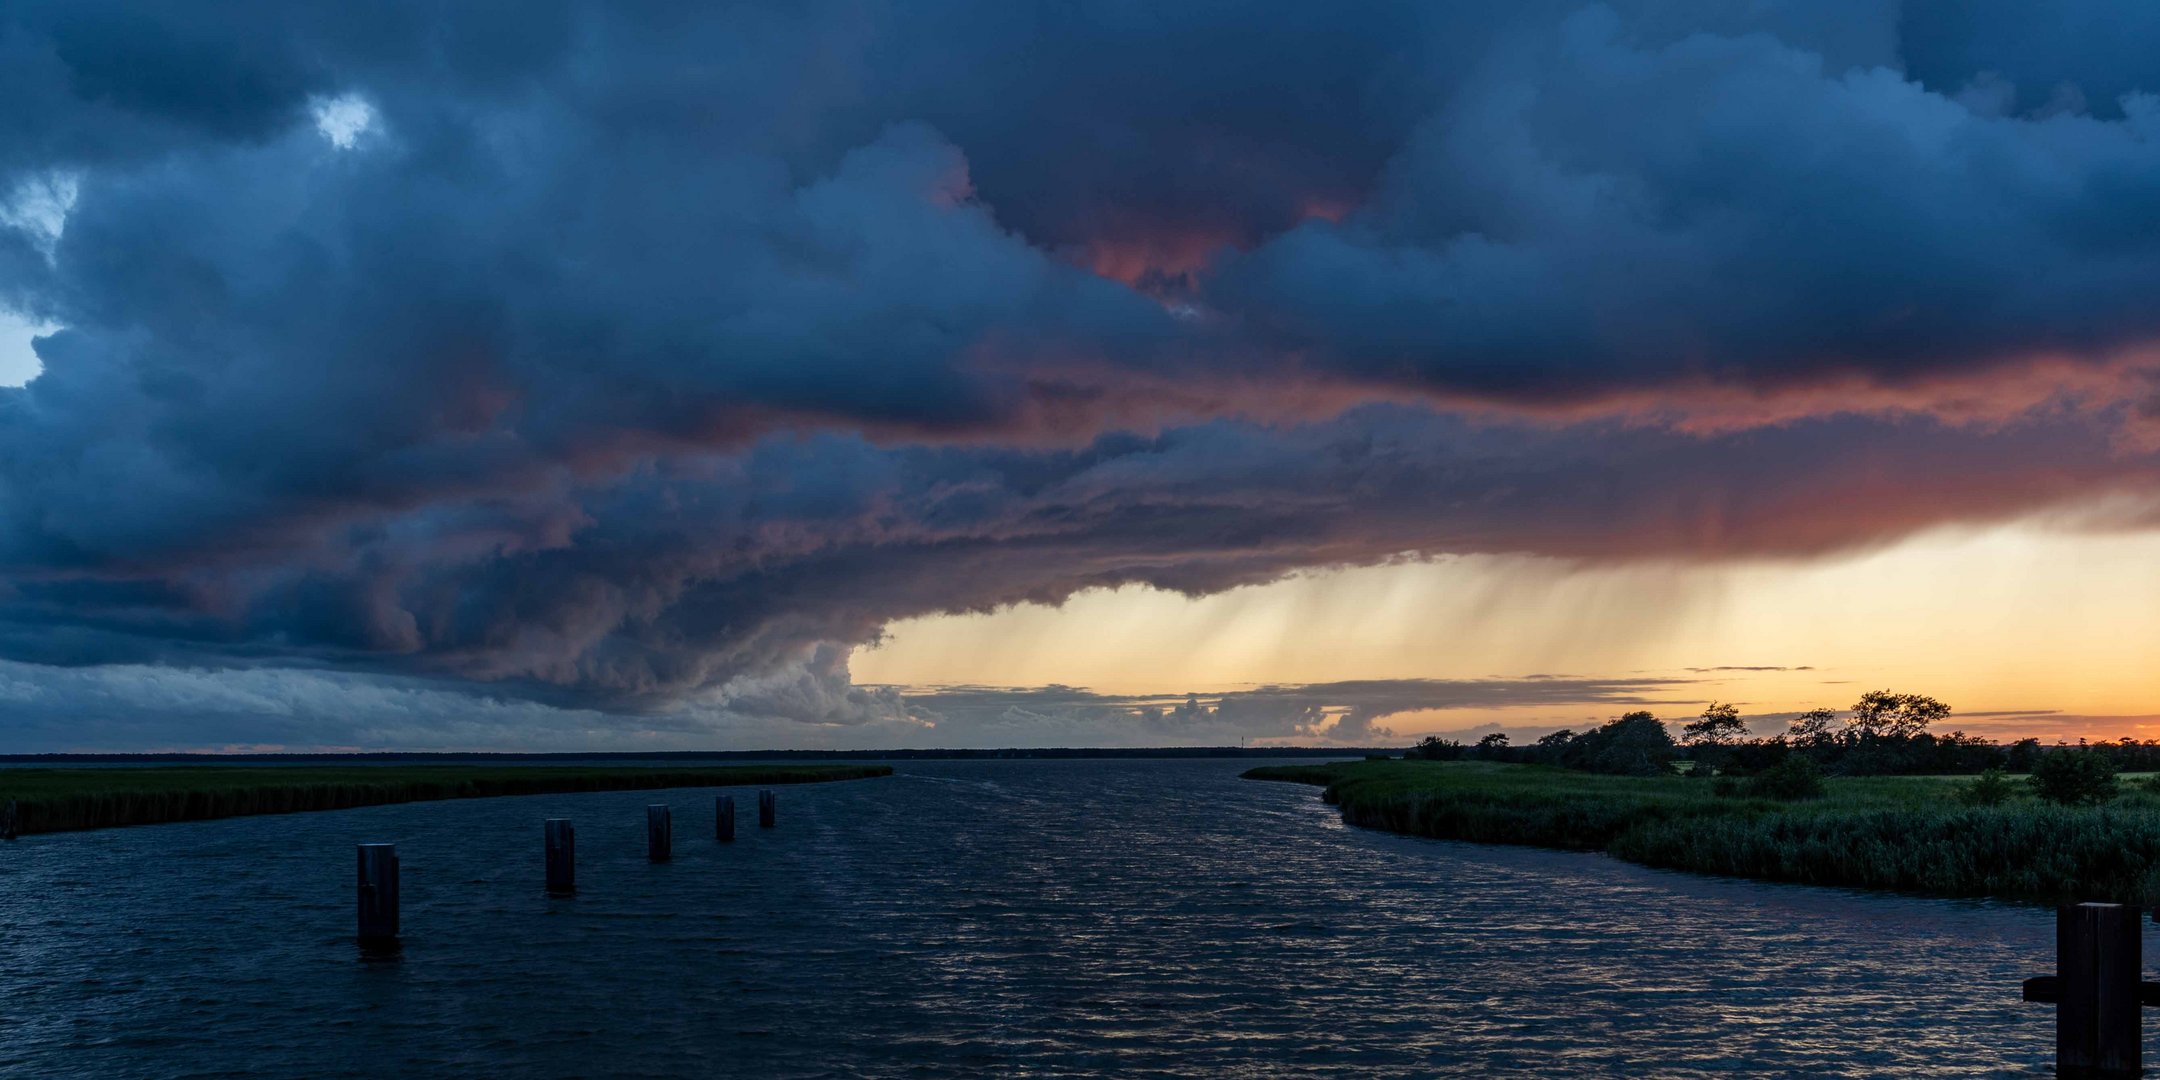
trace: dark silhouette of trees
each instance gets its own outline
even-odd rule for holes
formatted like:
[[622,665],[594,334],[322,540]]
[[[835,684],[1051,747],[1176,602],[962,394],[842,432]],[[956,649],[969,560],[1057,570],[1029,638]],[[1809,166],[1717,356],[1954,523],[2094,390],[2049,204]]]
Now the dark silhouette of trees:
[[1950,716],[1952,707],[1930,696],[1878,690],[1861,695],[1842,728],[1836,727],[1837,711],[1819,707],[1794,718],[1788,732],[1790,748],[1807,755],[1827,771],[1851,775],[1898,773],[1972,773],[2004,764],[2002,748],[1958,731],[1942,737],[1928,733],[1929,726]]
[[1910,738],[1920,735],[1932,722],[1946,718],[1951,711],[1948,705],[1925,695],[1899,694],[1884,690],[1866,692],[1852,708],[1852,717],[1847,723],[1847,732],[1863,738]]
[[[1715,702],[1681,728],[1686,754],[1701,775],[1720,777],[1720,791],[1778,798],[1805,798],[1823,775],[1940,774],[1973,775],[1995,772],[1966,797],[1982,804],[2009,797],[2002,775],[2035,773],[2032,789],[2046,799],[2112,799],[2117,772],[2160,772],[2160,742],[2119,741],[2048,749],[2032,737],[2005,745],[1959,731],[1937,734],[1930,729],[1951,715],[1952,707],[1930,696],[1878,690],[1863,694],[1841,727],[1837,710],[1819,707],[1793,718],[1786,732],[1765,738],[1747,738],[1749,726],[1734,705]],[[1684,752],[1664,723],[1647,711],[1635,711],[1586,732],[1560,730],[1519,747],[1502,732],[1488,733],[1472,746],[1430,735],[1405,754],[1406,758],[1448,761],[1466,758],[1550,765],[1595,772],[1647,776],[1668,773]]]
[[1436,736],[1427,736],[1405,754],[1406,759],[1446,761],[1462,759],[1467,749],[1461,743]]
[[1573,729],[1563,729],[1539,738],[1532,749],[1536,760],[1541,763],[1558,765],[1563,764],[1568,748],[1577,737]]
[[2043,755],[2035,767],[2031,779],[2035,793],[2044,800],[2065,805],[2097,805],[2111,801],[2118,792],[2117,770],[2109,755],[2081,745],[2078,749],[2061,748]]
[[1670,771],[1679,750],[1666,726],[1647,710],[1629,713],[1575,739],[1569,750],[1570,765],[1590,771],[1626,775],[1659,775]]
[[1737,707],[1730,704],[1713,702],[1704,710],[1699,719],[1688,723],[1683,729],[1683,740],[1693,746],[1721,747],[1749,735],[1749,728],[1741,718]]
[[1827,744],[1835,739],[1836,734],[1833,728],[1838,714],[1835,709],[1819,707],[1801,714],[1792,721],[1788,733],[1791,742],[1802,747],[1815,747]]
[[1714,771],[1726,768],[1730,759],[1729,746],[1748,735],[1748,727],[1742,719],[1736,706],[1726,703],[1712,702],[1697,719],[1683,726],[1683,741],[1690,747],[1689,756],[1697,765],[1698,771]]
[[2018,773],[2031,773],[2041,754],[2041,745],[2039,739],[2030,737],[2018,741],[2010,746],[2004,753],[2005,760],[2003,766],[2008,771]]

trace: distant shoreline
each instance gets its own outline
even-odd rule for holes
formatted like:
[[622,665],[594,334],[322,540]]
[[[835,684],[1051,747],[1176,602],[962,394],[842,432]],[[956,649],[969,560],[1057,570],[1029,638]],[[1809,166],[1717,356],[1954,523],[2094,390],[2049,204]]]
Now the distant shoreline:
[[774,786],[873,778],[891,775],[889,765],[844,765],[733,766],[710,768],[622,768],[569,766],[455,765],[365,766],[298,765],[258,768],[225,766],[124,769],[0,769],[0,837],[260,815],[344,809],[411,802],[524,795],[749,785]]
[[796,749],[792,750],[536,752],[502,751],[384,751],[231,753],[201,752],[0,754],[0,765],[179,764],[359,762],[434,763],[553,761],[845,761],[1139,758],[1342,758],[1374,754],[1401,755],[1403,747],[1215,747],[1169,747],[957,748],[841,750]]
[[1594,851],[1646,866],[1731,877],[1928,895],[2054,903],[2100,900],[2148,906],[2160,903],[2160,795],[2139,788],[2103,806],[2058,806],[2020,792],[2000,805],[1968,806],[1958,798],[1967,785],[1932,776],[1833,777],[1821,798],[1790,802],[1719,794],[1711,781],[1674,776],[1644,777],[1603,775],[1539,765],[1480,762],[1360,761],[1314,766],[1262,766],[1245,772],[1246,779],[1314,784],[1350,825],[1429,838]]

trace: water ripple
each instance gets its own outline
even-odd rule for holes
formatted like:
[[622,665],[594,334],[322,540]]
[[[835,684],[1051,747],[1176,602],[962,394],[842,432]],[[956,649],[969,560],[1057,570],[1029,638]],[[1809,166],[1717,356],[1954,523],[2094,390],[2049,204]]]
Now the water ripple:
[[[2017,981],[2048,967],[2053,920],[2041,910],[1688,877],[1581,854],[1415,840],[1346,829],[1310,788],[1238,781],[1239,762],[906,762],[894,780],[782,790],[779,831],[744,829],[729,847],[710,841],[711,791],[598,793],[421,804],[28,838],[0,849],[0,1073],[22,1075],[334,1077],[387,1075],[1132,1076],[2044,1076],[2053,1040],[2050,1010],[2017,1002]],[[371,839],[400,844],[407,939],[396,963],[362,963],[351,943],[351,844]],[[539,821],[569,816],[579,825],[579,897],[552,901],[541,892]],[[664,798],[676,807],[676,861],[645,862],[642,806]]]

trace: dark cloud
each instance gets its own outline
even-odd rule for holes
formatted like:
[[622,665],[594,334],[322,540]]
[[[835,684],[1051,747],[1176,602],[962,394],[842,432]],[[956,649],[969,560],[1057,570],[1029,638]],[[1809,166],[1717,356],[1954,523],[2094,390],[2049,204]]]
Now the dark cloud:
[[1459,680],[1372,680],[1269,686],[1223,693],[1164,695],[1105,694],[1074,687],[857,687],[850,684],[843,657],[829,651],[797,671],[739,680],[727,689],[633,717],[496,695],[422,679],[281,667],[217,670],[167,665],[48,666],[0,660],[0,707],[10,718],[11,752],[153,749],[421,749],[650,750],[1000,746],[1159,746],[1234,745],[1251,740],[1369,746],[1408,742],[1379,721],[1417,712],[1518,707],[1589,707],[1608,711],[1657,704],[1689,685],[1685,679],[1553,677]]
[[1272,579],[1304,566],[1370,563],[1412,552],[1540,550],[1589,559],[1700,551],[1805,554],[1949,519],[1985,518],[2010,499],[2149,482],[2145,466],[2110,456],[2076,423],[1979,438],[1962,429],[1888,430],[1860,421],[1823,421],[1705,439],[1649,429],[1583,430],[1445,422],[1421,410],[1374,406],[1325,423],[1286,428],[1223,421],[1145,439],[1113,435],[1082,449],[882,448],[856,437],[768,440],[743,453],[653,461],[632,474],[586,483],[566,477],[519,500],[448,500],[387,527],[325,529],[303,562],[205,560],[171,576],[52,575],[17,579],[0,636],[14,656],[50,662],[304,655],[320,663],[452,675],[623,707],[650,705],[811,658],[820,643],[870,641],[888,620],[925,611],[976,611],[1134,581],[1199,594]]
[[[2026,56],[2005,44],[2040,14],[1946,5],[1575,3],[1469,6],[831,4],[221,5],[217,10],[26,0],[0,14],[0,306],[62,329],[38,342],[44,375],[0,394],[0,656],[51,664],[303,665],[329,674],[482,682],[537,709],[726,710],[835,726],[912,723],[910,705],[846,682],[845,652],[905,615],[980,609],[1134,581],[1201,594],[1309,568],[1462,552],[1530,552],[1574,558],[1801,556],[2153,487],[2153,289],[2160,284],[2160,116],[2120,41],[2056,35]],[[1209,705],[1300,725],[1378,732],[1379,706],[1275,697]]]
[[1980,112],[1881,67],[1835,70],[1815,51],[1766,34],[1647,41],[1611,9],[1587,8],[1493,62],[1492,76],[1466,84],[1409,136],[1367,205],[1341,222],[1310,221],[1234,261],[1208,285],[1210,301],[1359,376],[1525,401],[1592,399],[1627,387],[1735,383],[1775,389],[1857,371],[1890,384],[1947,367],[1970,371],[2043,353],[2093,356],[2150,339],[2157,326],[2145,298],[2160,282],[2160,237],[2151,194],[2160,175],[2160,97],[2135,97],[2114,122],[2079,113],[2040,117]]
[[1902,6],[1902,58],[1908,74],[1928,88],[2015,113],[2083,107],[2102,117],[2120,118],[2124,95],[2157,90],[2150,58],[2160,46],[2160,11],[2145,5],[2112,3],[2107,0],[2060,0],[2042,5],[1999,0],[1907,0]]

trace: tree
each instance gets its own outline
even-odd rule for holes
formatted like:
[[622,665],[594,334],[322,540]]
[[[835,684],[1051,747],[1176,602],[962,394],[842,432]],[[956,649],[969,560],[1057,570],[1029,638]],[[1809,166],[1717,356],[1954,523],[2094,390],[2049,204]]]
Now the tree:
[[1405,754],[1406,759],[1438,760],[1456,760],[1463,756],[1465,749],[1459,742],[1443,739],[1436,735],[1428,735],[1421,740],[1418,745]]
[[1890,734],[1896,737],[1917,737],[1933,722],[1943,720],[1951,714],[1950,706],[1926,695],[1908,694],[1900,696],[1898,708],[1891,718]]
[[1624,715],[1578,738],[1575,745],[1584,749],[1584,766],[1591,771],[1629,775],[1659,775],[1668,772],[1676,753],[1676,745],[1665,725],[1648,711],[1636,711]]
[[1482,737],[1476,744],[1476,751],[1480,757],[1493,758],[1503,758],[1509,747],[1509,736],[1501,732],[1493,732]]
[[1567,762],[1571,747],[1577,736],[1572,730],[1562,729],[1539,738],[1534,745],[1534,760],[1553,765],[1562,765]]
[[2034,769],[2042,753],[2040,741],[2036,738],[2028,737],[2015,742],[2005,753],[2005,766],[2010,772],[2029,773]]
[[1902,696],[1886,690],[1866,692],[1852,708],[1852,715],[1846,725],[1846,733],[1864,739],[1875,738],[1885,734],[1890,724],[1890,717],[1896,710]]
[[1794,743],[1803,747],[1815,747],[1829,743],[1832,738],[1832,728],[1837,716],[1836,710],[1824,707],[1819,707],[1800,714],[1792,721],[1789,728],[1789,735]]
[[1949,706],[1929,696],[1878,690],[1865,693],[1853,707],[1846,729],[1848,733],[1863,739],[1884,737],[1906,739],[1918,736],[1933,722],[1946,718],[1952,712]]
[[1699,719],[1683,726],[1683,739],[1691,745],[1721,747],[1749,733],[1747,725],[1741,718],[1735,705],[1713,702],[1704,711]]

